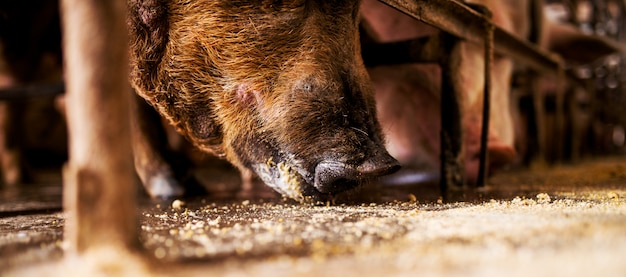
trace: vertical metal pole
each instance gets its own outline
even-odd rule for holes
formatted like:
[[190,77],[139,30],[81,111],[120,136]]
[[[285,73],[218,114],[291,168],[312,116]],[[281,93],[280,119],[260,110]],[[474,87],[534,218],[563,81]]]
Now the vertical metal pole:
[[441,121],[442,127],[440,135],[441,146],[441,172],[440,189],[444,196],[450,186],[461,187],[465,184],[464,171],[463,138],[462,126],[461,99],[460,90],[453,85],[458,83],[458,65],[460,58],[459,40],[455,37],[442,31],[440,37],[440,42],[443,49],[440,63],[442,76],[441,81]]
[[567,86],[566,85],[565,72],[563,68],[560,68],[558,72],[557,88],[555,100],[556,126],[556,132],[555,137],[551,138],[553,142],[557,142],[553,145],[559,145],[556,149],[555,156],[555,161],[560,162],[564,160],[565,143],[558,143],[564,141],[565,135],[566,122],[565,109],[565,95]]
[[479,155],[479,169],[477,181],[477,186],[483,187],[485,184],[487,173],[488,158],[487,154],[488,146],[488,139],[490,116],[490,105],[491,83],[491,77],[493,54],[494,54],[493,47],[493,42],[494,26],[490,23],[486,22],[486,29],[484,47],[484,88],[483,111],[482,121],[481,140],[481,147]]
[[69,160],[64,170],[64,207],[68,216],[65,228],[65,239],[69,245],[71,254],[80,254],[99,246],[110,246],[128,249],[138,247],[135,197],[134,170],[131,156],[129,111],[130,89],[128,83],[128,41],[125,21],[126,15],[126,0],[62,0],[61,8],[64,37],[64,48],[67,84],[67,111],[69,135]]
[[543,164],[547,161],[546,158],[548,147],[546,123],[545,107],[545,101],[542,88],[541,90],[540,76],[537,71],[531,70],[528,72],[530,84],[527,88],[532,98],[534,120],[533,125],[534,125],[530,132],[532,134],[532,129],[534,129],[536,136],[536,153],[534,153],[536,162]]

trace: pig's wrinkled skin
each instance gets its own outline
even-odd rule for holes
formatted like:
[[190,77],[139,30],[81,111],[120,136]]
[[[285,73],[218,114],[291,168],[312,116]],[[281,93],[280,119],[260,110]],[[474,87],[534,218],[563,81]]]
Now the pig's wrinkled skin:
[[[130,0],[129,23],[131,38],[131,80],[136,91],[150,103],[198,148],[222,156],[241,169],[252,169],[268,185],[285,196],[298,200],[308,198],[319,199],[353,188],[364,180],[393,172],[398,168],[398,162],[387,153],[376,116],[376,107],[368,75],[361,58],[358,32],[359,1],[152,1]],[[170,185],[164,177],[166,187]]]

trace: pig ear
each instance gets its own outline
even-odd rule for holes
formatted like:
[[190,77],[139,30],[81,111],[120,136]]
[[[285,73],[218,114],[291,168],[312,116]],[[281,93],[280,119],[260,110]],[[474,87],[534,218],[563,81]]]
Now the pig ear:
[[168,10],[165,2],[158,0],[128,0],[128,25],[132,48],[131,63],[135,70],[141,71],[139,83],[150,92],[155,86],[149,82],[155,79],[156,75],[159,70],[159,65],[164,54],[166,45],[168,41],[168,32],[169,28],[168,19]]
[[590,63],[604,56],[617,52],[626,52],[625,47],[599,36],[585,34],[577,28],[569,24],[550,22],[548,24],[548,49],[561,55],[565,60],[576,63],[583,64]]

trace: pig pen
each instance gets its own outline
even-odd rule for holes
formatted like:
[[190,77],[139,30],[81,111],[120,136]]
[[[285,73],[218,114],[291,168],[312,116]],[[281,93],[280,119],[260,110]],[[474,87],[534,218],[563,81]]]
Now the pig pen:
[[[620,254],[625,250],[624,158],[620,156],[589,160],[572,165],[513,170],[493,176],[483,188],[462,189],[447,185],[443,196],[437,183],[414,183],[394,184],[393,178],[366,185],[358,190],[339,197],[333,203],[299,204],[281,198],[258,182],[243,195],[231,190],[204,197],[157,201],[141,197],[137,212],[139,245],[125,248],[100,246],[80,257],[67,255],[74,250],[75,233],[68,240],[67,223],[73,214],[61,213],[62,192],[60,176],[46,174],[33,184],[3,189],[2,234],[0,273],[10,276],[47,275],[207,275],[326,275],[481,275],[492,274],[581,275],[601,274],[620,276],[625,268]],[[221,180],[238,180],[227,173],[212,173],[213,178]],[[89,208],[83,201],[69,212],[84,211]],[[221,184],[226,188],[237,187],[238,182]],[[92,223],[93,226],[107,226],[107,222]]]

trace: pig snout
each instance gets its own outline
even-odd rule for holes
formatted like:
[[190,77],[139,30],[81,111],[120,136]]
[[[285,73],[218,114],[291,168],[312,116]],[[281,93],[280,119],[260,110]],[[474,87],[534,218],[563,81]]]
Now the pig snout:
[[241,165],[248,166],[268,185],[284,196],[300,201],[321,200],[351,189],[365,183],[374,178],[397,171],[399,163],[389,155],[384,146],[384,140],[376,116],[375,105],[370,85],[365,76],[363,68],[335,66],[344,72],[338,74],[334,71],[325,69],[317,65],[296,65],[293,69],[283,74],[277,82],[274,96],[258,94],[252,102],[240,97],[238,101],[246,108],[255,112],[256,122],[262,123],[253,132],[240,134],[241,139],[236,139],[233,148]]
[[374,178],[393,173],[400,168],[399,162],[385,152],[366,160],[361,164],[357,166],[353,166],[343,162],[332,159],[325,160],[317,164],[315,171],[314,187],[321,193],[335,194],[356,187],[360,181]]

